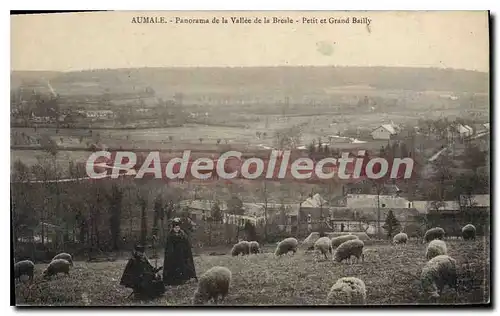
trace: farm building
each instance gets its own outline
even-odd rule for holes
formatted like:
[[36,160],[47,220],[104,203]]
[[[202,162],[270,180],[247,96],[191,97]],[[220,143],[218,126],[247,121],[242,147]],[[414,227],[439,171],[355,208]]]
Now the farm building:
[[[205,219],[211,216],[211,211],[214,206],[216,202],[209,200],[184,200],[179,203],[180,208],[187,208],[189,212],[191,218],[196,221],[206,220]],[[224,202],[219,202],[218,204],[221,211],[226,213],[227,209],[227,204]]]
[[[223,222],[240,226],[244,226],[246,220],[257,224],[263,224],[265,220],[265,203],[242,203],[243,215],[238,215],[230,214],[227,203],[223,202],[218,203],[220,209],[223,214]],[[291,230],[291,226],[296,226],[297,224],[298,204],[281,204],[267,203],[267,210],[268,224],[272,224],[281,225],[283,229]],[[191,218],[196,221],[204,221],[211,216],[211,211],[216,201],[206,200],[187,200],[179,202],[180,208],[187,208]],[[282,208],[284,212],[280,212]]]
[[346,197],[346,206],[349,208],[355,208],[378,207],[379,202],[381,208],[393,209],[394,208],[400,209],[409,208],[413,208],[413,203],[406,198],[393,195],[382,195],[378,196],[375,194],[348,194]]
[[[366,180],[356,182],[344,184],[342,188],[345,197],[349,194],[358,194],[356,195],[365,194],[376,194],[377,188],[371,182]],[[380,195],[396,195],[402,193],[402,191],[397,185],[393,184],[384,184],[380,189]]]
[[421,201],[417,207],[421,207],[425,213],[427,221],[433,226],[438,226],[444,228],[448,236],[460,236],[463,225],[467,223],[473,224],[476,228],[479,235],[487,234],[489,230],[490,212],[490,196],[486,193],[485,195],[461,196],[461,202],[455,201]]
[[482,195],[462,196],[460,203],[457,201],[413,201],[413,206],[420,212],[426,214],[432,211],[442,212],[443,211],[454,211],[456,212],[465,207],[480,208],[490,208],[490,194],[480,194]]
[[452,126],[448,127],[447,135],[448,139],[462,138],[471,136],[474,134],[474,130],[471,126],[460,124],[459,124]]
[[91,111],[86,111],[86,113],[85,113],[87,118],[114,118],[114,112],[110,110],[95,110]]
[[371,134],[374,140],[390,140],[392,136],[398,135],[397,134],[397,128],[392,124],[383,124],[372,131]]
[[486,124],[475,124],[473,125],[474,133],[475,135],[485,133],[489,131],[489,129],[484,125]]
[[328,214],[328,202],[319,194],[315,194],[315,195],[308,197],[305,201],[301,203],[299,213],[301,221],[303,221],[309,218],[313,221],[321,220],[321,218],[325,218]]
[[[359,207],[355,208],[343,207],[334,207],[330,208],[330,217],[328,221],[328,225],[331,231],[336,232],[348,232],[365,231],[368,235],[376,233],[378,209],[377,207],[367,207]],[[391,210],[402,226],[405,226],[418,221],[418,219],[421,215],[417,209],[413,208],[384,208],[380,207],[380,226],[383,226],[388,213]]]

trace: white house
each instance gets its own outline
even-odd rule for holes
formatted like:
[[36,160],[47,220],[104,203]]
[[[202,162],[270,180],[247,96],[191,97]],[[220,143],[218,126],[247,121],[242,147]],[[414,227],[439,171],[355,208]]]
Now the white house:
[[414,207],[413,203],[405,198],[392,195],[382,195],[378,196],[375,194],[347,194],[346,199],[346,204],[347,208],[377,208],[380,201],[380,208],[393,209],[401,209],[412,208]]
[[114,116],[114,112],[110,110],[95,110],[93,111],[87,111],[86,113],[86,117],[89,118],[113,118]]
[[459,124],[457,124],[457,125],[449,127],[448,130],[448,138],[460,137],[462,138],[472,136],[474,132],[473,128],[467,125]]
[[390,124],[384,124],[374,129],[371,133],[373,139],[378,140],[388,140],[392,138],[390,137],[397,134],[397,132],[396,127]]
[[427,214],[431,210],[437,210],[441,211],[445,210],[450,211],[456,211],[460,210],[462,203],[462,207],[471,207],[469,206],[479,207],[483,208],[490,207],[490,194],[478,194],[480,195],[466,196],[461,196],[461,204],[457,201],[413,201],[413,207],[417,209],[420,213]]

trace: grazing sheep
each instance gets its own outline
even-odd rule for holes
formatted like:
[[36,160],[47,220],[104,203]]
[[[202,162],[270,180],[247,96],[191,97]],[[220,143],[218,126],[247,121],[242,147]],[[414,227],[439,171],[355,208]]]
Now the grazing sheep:
[[261,253],[260,252],[260,247],[259,243],[255,241],[251,241],[249,245],[250,251],[250,253],[255,254]]
[[371,239],[367,233],[365,232],[357,232],[351,231],[353,232],[331,232],[327,233],[327,237],[328,236],[332,239],[336,237],[349,235],[353,235],[358,237],[361,240],[366,241],[364,240],[369,240]]
[[362,305],[366,304],[366,289],[365,285],[363,281],[357,278],[353,277],[344,277],[339,279],[332,287],[327,297],[327,305]]
[[446,244],[444,241],[440,240],[432,240],[427,247],[426,252],[426,256],[427,260],[429,260],[437,256],[442,255],[446,255],[447,253],[447,249]]
[[63,259],[67,260],[70,264],[72,266],[73,266],[73,262],[72,257],[70,254],[66,253],[61,253],[57,255],[51,260],[53,261],[59,259]]
[[317,232],[312,232],[302,243],[302,247],[309,251],[310,250],[314,250],[314,245],[316,241],[320,238],[320,234]]
[[240,241],[240,242],[234,245],[231,251],[232,256],[237,256],[241,254],[243,255],[247,255],[250,254],[250,243],[246,241]]
[[67,260],[63,259],[57,259],[52,261],[51,261],[47,267],[45,271],[44,269],[43,276],[46,278],[53,276],[51,275],[56,275],[59,273],[64,273],[67,275],[69,275],[70,264]]
[[219,296],[221,297],[220,301],[223,301],[226,296],[227,296],[232,276],[231,271],[225,267],[217,266],[213,267],[207,271],[199,278],[198,287],[195,292],[193,298],[193,305],[203,304],[211,300],[213,300],[216,305],[219,301]]
[[408,235],[405,233],[401,233],[403,232],[396,234],[393,238],[393,243],[396,244],[406,244],[408,240]]
[[285,239],[278,243],[277,247],[275,251],[275,256],[279,256],[278,257],[291,251],[295,254],[297,251],[298,243],[297,239],[296,239],[292,237]]
[[439,255],[428,261],[422,270],[421,277],[421,282],[423,290],[433,298],[437,298],[441,295],[445,285],[458,291],[457,280],[457,274],[456,261],[447,255]]
[[355,239],[346,241],[339,246],[336,251],[334,257],[334,261],[339,262],[346,260],[351,261],[351,256],[355,256],[357,259],[358,263],[360,257],[364,263],[364,256],[363,252],[364,242],[358,239]]
[[319,250],[325,257],[325,260],[329,259],[328,258],[327,253],[332,253],[332,250],[331,241],[329,237],[320,237],[314,244],[314,248],[315,250]]
[[349,234],[357,236],[360,240],[365,241],[365,240],[369,240],[371,239],[366,232],[352,232]]
[[342,235],[344,236],[339,236],[331,239],[332,243],[332,248],[336,248],[342,244],[344,242],[350,240],[359,239],[359,237],[355,235]]
[[423,243],[429,242],[435,239],[443,240],[445,235],[445,230],[439,227],[435,227],[426,231],[426,234],[425,232]]
[[466,224],[462,229],[462,236],[464,240],[475,240],[476,233],[476,229],[474,225],[470,224]]
[[32,281],[34,276],[34,267],[35,267],[33,262],[29,260],[24,260],[18,262],[14,264],[14,278],[19,280],[22,275],[26,275],[28,276],[30,281]]

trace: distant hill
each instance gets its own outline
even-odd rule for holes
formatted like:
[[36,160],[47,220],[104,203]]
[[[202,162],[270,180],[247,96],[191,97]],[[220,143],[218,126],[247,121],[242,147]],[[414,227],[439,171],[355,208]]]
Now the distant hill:
[[30,84],[41,83],[45,80],[49,80],[62,74],[61,72],[43,71],[12,71],[11,74],[11,87],[15,88],[19,86],[24,83],[30,85]]
[[483,72],[449,69],[424,68],[374,67],[319,67],[306,66],[302,67],[254,67],[200,68],[147,68],[125,69],[110,69],[68,72],[11,72],[11,83],[14,88],[24,80],[39,80],[43,86],[43,78],[47,79],[62,95],[73,85],[83,86],[101,90],[142,89],[146,87],[151,87],[159,92],[165,89],[181,91],[185,88],[190,90],[196,87],[205,89],[210,88],[220,91],[239,89],[250,91],[273,91],[280,89],[297,92],[302,91],[321,91],[340,86],[367,86],[378,89],[425,91],[479,92],[487,94],[489,86],[489,75]]

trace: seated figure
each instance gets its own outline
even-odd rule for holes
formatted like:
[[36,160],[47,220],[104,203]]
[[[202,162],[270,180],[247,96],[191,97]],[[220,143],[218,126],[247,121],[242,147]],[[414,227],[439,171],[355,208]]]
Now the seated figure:
[[133,294],[142,299],[152,299],[161,296],[165,291],[165,287],[161,278],[157,273],[162,269],[162,267],[154,268],[150,263],[144,253],[144,247],[139,245],[134,248],[133,253],[126,266],[119,284],[133,289]]

